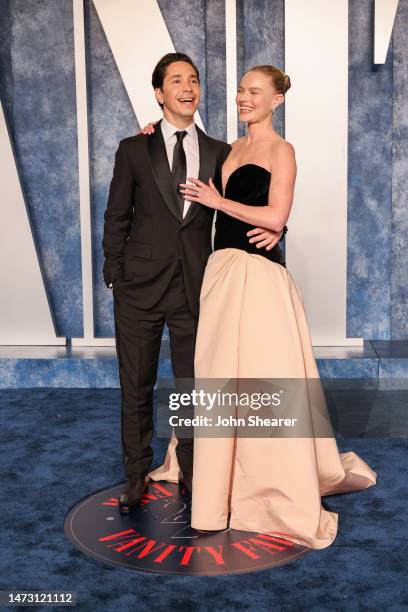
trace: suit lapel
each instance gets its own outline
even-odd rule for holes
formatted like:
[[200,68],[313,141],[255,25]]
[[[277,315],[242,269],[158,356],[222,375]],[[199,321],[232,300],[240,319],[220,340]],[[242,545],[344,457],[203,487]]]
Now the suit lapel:
[[155,132],[148,136],[148,146],[154,179],[166,205],[171,213],[178,221],[182,222],[182,217],[180,201],[169,166],[166,150],[161,128],[161,119],[155,126]]
[[[214,178],[216,167],[216,159],[209,139],[203,131],[196,125],[199,147],[199,160],[200,166],[198,179],[208,184],[209,177]],[[195,202],[191,202],[188,212],[183,220],[182,225],[189,223],[198,213],[203,206],[203,205]]]

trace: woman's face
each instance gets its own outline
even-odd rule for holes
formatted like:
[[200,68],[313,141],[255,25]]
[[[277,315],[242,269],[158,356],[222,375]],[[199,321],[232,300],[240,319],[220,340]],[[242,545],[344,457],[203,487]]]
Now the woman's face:
[[257,71],[248,71],[242,78],[239,84],[237,92],[236,101],[239,113],[239,119],[244,122],[251,123],[262,121],[272,113],[281,101],[283,95],[275,91],[271,77]]

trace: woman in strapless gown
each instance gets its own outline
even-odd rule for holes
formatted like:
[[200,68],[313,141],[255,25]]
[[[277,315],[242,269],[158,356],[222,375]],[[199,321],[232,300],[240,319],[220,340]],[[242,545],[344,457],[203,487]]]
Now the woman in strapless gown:
[[[195,437],[191,526],[200,530],[218,530],[227,528],[270,534],[315,549],[328,547],[337,535],[338,515],[322,508],[321,496],[366,489],[376,483],[376,473],[354,452],[339,453],[334,435],[328,435],[316,425],[319,418],[330,424],[323,393],[317,384],[306,402],[302,402],[302,420],[311,424],[306,434],[304,429],[300,437],[287,436],[271,437]],[[283,253],[278,242],[269,252],[248,243],[247,232],[259,223],[248,223],[218,210],[213,254],[208,259],[200,297],[200,312],[195,355],[195,376],[197,380],[210,379],[257,380],[294,379],[321,383],[313,352],[302,298],[286,265]],[[273,177],[270,171],[259,163],[242,163],[231,172],[225,182],[223,196],[226,200],[255,207],[266,207]],[[152,479],[178,481],[180,472],[175,452],[177,441],[173,435],[163,465],[149,475]],[[207,206],[210,199],[210,187],[190,178],[198,191],[195,200]],[[187,197],[194,199],[191,185]],[[280,84],[275,72],[274,82]]]

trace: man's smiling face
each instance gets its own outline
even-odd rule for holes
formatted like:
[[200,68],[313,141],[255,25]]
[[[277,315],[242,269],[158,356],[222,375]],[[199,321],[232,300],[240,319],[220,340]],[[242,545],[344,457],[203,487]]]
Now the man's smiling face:
[[193,121],[194,114],[199,104],[201,91],[199,81],[196,73],[194,69],[188,62],[182,61],[177,61],[172,63],[167,67],[162,87],[155,89],[156,99],[163,105],[163,112],[166,119],[175,126],[181,122],[185,124],[186,120]]

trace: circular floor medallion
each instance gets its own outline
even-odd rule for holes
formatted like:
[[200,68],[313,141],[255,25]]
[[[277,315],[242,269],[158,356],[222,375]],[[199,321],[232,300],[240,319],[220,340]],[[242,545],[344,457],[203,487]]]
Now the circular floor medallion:
[[65,533],[69,540],[80,550],[92,557],[109,564],[121,565],[134,570],[157,573],[189,575],[218,575],[250,572],[284,564],[310,552],[310,548],[304,547],[276,535],[269,535],[228,529],[224,531],[211,533],[198,532],[190,527],[190,496],[184,488],[175,483],[150,481],[140,506],[128,515],[121,515],[118,508],[117,495],[125,488],[123,484],[106,489],[80,501],[68,514],[65,521]]

